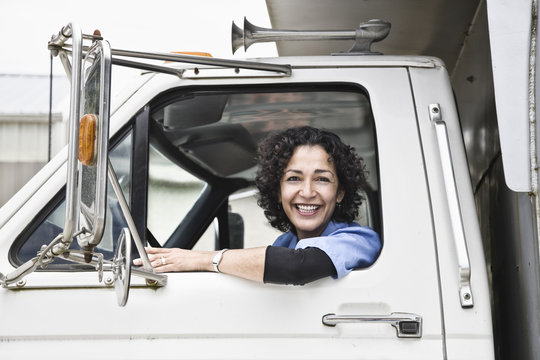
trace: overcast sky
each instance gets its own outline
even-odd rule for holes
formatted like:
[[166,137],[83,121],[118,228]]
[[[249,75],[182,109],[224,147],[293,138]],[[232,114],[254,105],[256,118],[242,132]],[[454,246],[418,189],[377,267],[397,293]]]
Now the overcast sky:
[[[270,27],[265,1],[261,0],[96,0],[89,1],[71,0],[0,0],[0,30],[2,35],[0,55],[0,73],[9,74],[48,74],[50,69],[50,57],[47,47],[48,40],[64,26],[70,22],[76,23],[84,33],[92,33],[95,29],[99,29],[103,37],[109,41],[112,48],[123,49],[166,52],[173,51],[202,51],[209,52],[215,57],[232,58],[230,34],[232,20],[242,28],[244,15],[253,23],[259,26]],[[257,44],[249,48],[246,55],[242,49],[237,51],[234,58],[266,56],[276,55],[274,44]],[[60,75],[65,74],[61,65],[57,59],[53,64],[54,73]]]

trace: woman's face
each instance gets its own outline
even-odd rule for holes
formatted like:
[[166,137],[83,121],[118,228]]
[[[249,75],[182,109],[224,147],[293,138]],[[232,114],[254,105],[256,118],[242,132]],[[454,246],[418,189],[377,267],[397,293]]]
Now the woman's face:
[[338,191],[339,185],[336,171],[333,163],[329,161],[329,154],[319,145],[311,146],[303,145],[296,148],[284,172],[280,185],[280,201],[287,216],[294,226],[299,239],[319,236],[331,220],[336,204],[342,200],[344,195],[343,191]]

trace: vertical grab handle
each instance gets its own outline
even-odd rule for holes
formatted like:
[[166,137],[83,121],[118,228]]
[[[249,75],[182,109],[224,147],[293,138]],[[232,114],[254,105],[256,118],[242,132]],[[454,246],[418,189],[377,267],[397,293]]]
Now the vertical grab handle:
[[452,159],[446,124],[442,118],[439,104],[429,104],[429,110],[430,118],[435,127],[438,142],[439,152],[442,167],[445,186],[450,217],[458,263],[459,277],[459,289],[461,306],[465,308],[474,306],[470,282],[471,271],[469,257],[465,238],[465,234],[462,215],[460,206],[452,160]]

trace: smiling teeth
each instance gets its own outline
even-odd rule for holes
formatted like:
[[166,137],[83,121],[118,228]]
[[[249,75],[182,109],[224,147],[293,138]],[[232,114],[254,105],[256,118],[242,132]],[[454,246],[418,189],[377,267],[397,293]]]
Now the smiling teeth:
[[296,205],[296,206],[300,212],[312,212],[318,209],[320,207],[316,205]]

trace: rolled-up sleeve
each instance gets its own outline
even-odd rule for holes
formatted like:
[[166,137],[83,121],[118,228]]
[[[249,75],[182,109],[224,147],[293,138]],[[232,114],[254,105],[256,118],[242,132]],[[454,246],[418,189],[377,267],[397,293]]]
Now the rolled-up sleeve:
[[315,247],[321,249],[329,256],[333,263],[337,273],[334,277],[339,279],[355,269],[368,267],[374,263],[381,249],[381,242],[377,233],[368,227],[354,226],[350,226],[338,230],[328,235],[300,240],[296,245],[296,249],[304,249],[308,247]]

